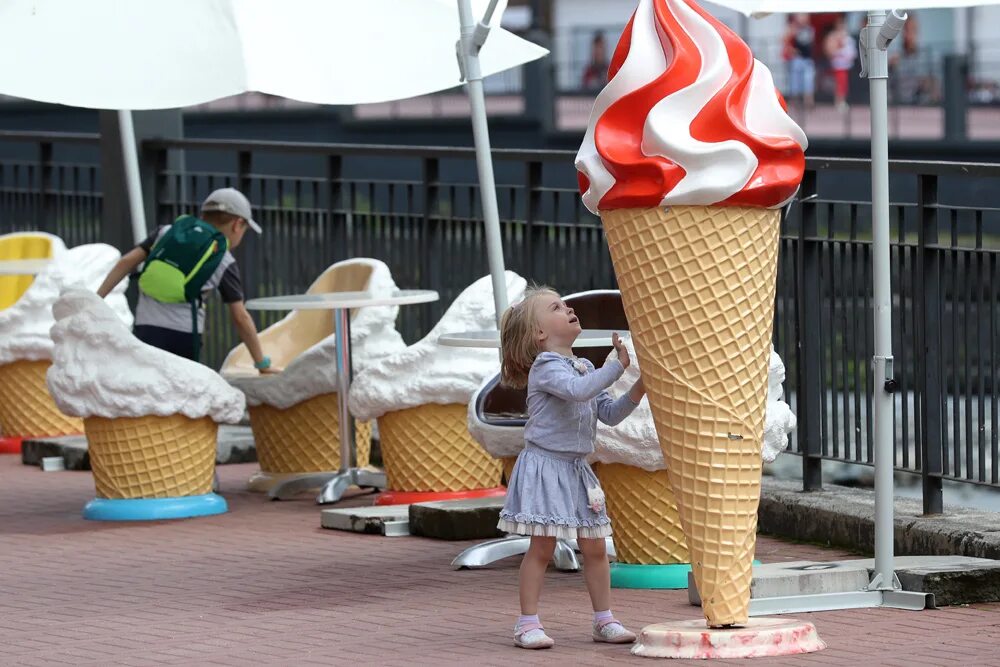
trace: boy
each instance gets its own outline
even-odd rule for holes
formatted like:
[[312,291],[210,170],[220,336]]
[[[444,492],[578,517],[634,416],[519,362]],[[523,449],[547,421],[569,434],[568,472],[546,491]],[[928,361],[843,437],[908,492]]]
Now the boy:
[[[205,323],[205,308],[199,308],[197,315],[197,333],[193,332],[192,306],[188,303],[166,303],[152,298],[140,289],[135,319],[134,333],[143,342],[176,355],[197,361],[193,336],[201,337]],[[240,338],[252,356],[256,368],[262,372],[269,372],[271,359],[263,354],[254,322],[245,307],[240,273],[233,255],[227,250],[218,266],[201,288],[203,297],[216,288],[227,306]],[[235,188],[222,188],[211,193],[202,205],[200,218],[214,227],[226,237],[229,250],[236,248],[241,242],[248,228],[260,234],[262,229],[252,218],[250,201]],[[170,225],[159,228],[148,238],[122,257],[108,275],[97,292],[103,299],[125,277],[131,273],[150,255],[154,246],[170,229]]]

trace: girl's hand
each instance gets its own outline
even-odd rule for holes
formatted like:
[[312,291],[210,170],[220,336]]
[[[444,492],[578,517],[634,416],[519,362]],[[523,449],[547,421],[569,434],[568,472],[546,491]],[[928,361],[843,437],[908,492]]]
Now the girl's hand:
[[630,356],[625,346],[620,337],[617,333],[613,333],[612,340],[613,345],[616,350],[618,355],[618,359],[624,368],[627,369],[630,365]]

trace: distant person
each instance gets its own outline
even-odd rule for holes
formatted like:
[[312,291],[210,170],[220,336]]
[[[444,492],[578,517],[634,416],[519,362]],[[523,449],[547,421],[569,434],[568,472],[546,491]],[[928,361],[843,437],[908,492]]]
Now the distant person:
[[589,91],[600,91],[607,83],[607,74],[609,66],[605,41],[602,32],[596,32],[592,38],[590,60],[584,70],[581,82],[582,89]]
[[837,18],[824,43],[824,52],[829,61],[835,85],[834,95],[836,108],[842,112],[848,110],[847,99],[849,89],[849,76],[854,66],[857,56],[857,49],[854,40],[847,30],[845,17],[841,16]]
[[813,54],[815,43],[815,33],[808,14],[802,13],[790,16],[784,39],[783,55],[788,64],[788,96],[799,99],[801,104],[807,109],[811,109],[814,104],[815,78],[815,65]]
[[894,94],[896,103],[909,104],[921,104],[936,101],[939,97],[935,79],[928,74],[928,62],[923,59],[918,39],[919,27],[915,12],[910,10],[908,19],[904,25],[901,37],[898,41],[901,45],[900,49],[889,53],[889,67],[890,71],[889,84]]
[[232,188],[222,188],[211,193],[202,205],[200,217],[182,216],[171,225],[162,226],[118,261],[97,292],[103,299],[126,277],[146,262],[139,279],[139,293],[134,332],[140,340],[152,346],[191,360],[198,361],[205,324],[204,297],[218,290],[240,337],[253,359],[255,367],[262,372],[269,372],[271,361],[262,351],[255,324],[245,306],[241,276],[235,259],[230,251],[239,246],[248,228],[260,234],[262,229],[252,218],[250,203],[242,193]]

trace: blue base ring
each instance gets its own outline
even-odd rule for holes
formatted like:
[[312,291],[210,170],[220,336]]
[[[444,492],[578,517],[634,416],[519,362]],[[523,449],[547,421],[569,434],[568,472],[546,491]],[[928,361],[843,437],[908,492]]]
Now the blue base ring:
[[[634,589],[663,590],[667,589],[678,590],[688,588],[688,575],[691,571],[690,564],[647,565],[619,563],[615,562],[610,565],[611,588]],[[760,561],[754,560],[752,565],[760,565]]]
[[88,520],[107,521],[148,521],[178,519],[221,514],[228,511],[228,505],[224,498],[214,493],[204,495],[168,498],[124,499],[112,499],[96,498],[87,503],[83,511],[83,518]]

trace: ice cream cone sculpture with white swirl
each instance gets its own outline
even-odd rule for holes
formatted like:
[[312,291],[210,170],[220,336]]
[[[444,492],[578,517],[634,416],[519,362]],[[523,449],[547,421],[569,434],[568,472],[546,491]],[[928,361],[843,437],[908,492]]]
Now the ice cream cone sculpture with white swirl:
[[709,627],[743,624],[747,622],[761,475],[761,459],[781,206],[793,198],[803,176],[805,135],[788,116],[768,70],[733,32],[691,0],[641,0],[615,51],[606,88],[599,94],[576,162],[584,204],[602,218],[663,453]]

